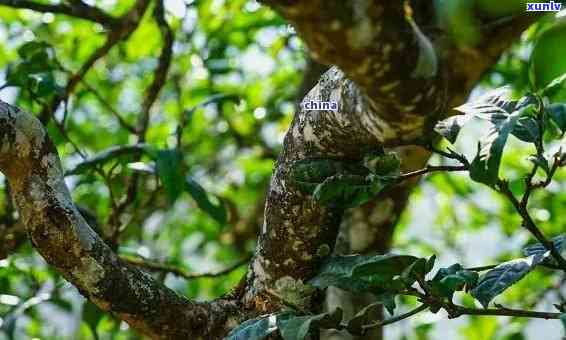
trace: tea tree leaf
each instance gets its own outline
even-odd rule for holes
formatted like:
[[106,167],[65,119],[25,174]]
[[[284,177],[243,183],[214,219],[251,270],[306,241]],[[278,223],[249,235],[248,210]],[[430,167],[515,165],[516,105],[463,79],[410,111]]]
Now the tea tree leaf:
[[157,173],[164,187],[170,203],[173,204],[183,191],[184,175],[182,160],[182,156],[178,150],[174,149],[166,149],[162,150],[158,150],[155,155],[156,167]]
[[370,172],[361,165],[343,161],[328,159],[305,159],[296,162],[292,165],[291,175],[295,184],[302,190],[308,193],[313,193],[317,186],[322,183],[327,179],[338,174],[348,174],[364,176]]
[[185,182],[185,189],[191,196],[195,201],[200,209],[206,213],[220,224],[222,225],[226,223],[227,218],[227,214],[226,209],[224,205],[220,199],[216,204],[212,202],[209,195],[201,185],[192,178],[188,177]]
[[550,118],[558,127],[562,133],[566,133],[566,104],[558,103],[553,103],[546,107],[545,110],[547,114]]
[[503,263],[491,270],[481,277],[476,287],[470,292],[486,309],[488,306],[490,301],[523,278],[537,265],[541,263],[549,255],[549,251],[545,253],[533,255],[528,257],[514,260]]
[[226,340],[260,340],[265,338],[276,330],[279,323],[293,316],[293,314],[288,312],[281,313],[276,313],[245,321],[236,328],[231,331],[225,339]]
[[459,291],[465,289],[467,290],[473,288],[477,283],[479,275],[475,272],[464,269],[460,264],[455,264],[446,268],[441,268],[430,282],[432,290],[435,294],[448,298],[451,300],[455,291]]
[[[522,253],[526,256],[540,256],[544,255],[547,251],[546,247],[540,243],[535,243],[524,248]],[[554,237],[552,240],[553,245],[556,250],[560,253],[564,252],[564,246],[566,238],[565,234]],[[546,257],[543,262],[544,263],[556,264],[555,260],[551,257]]]
[[400,172],[400,166],[401,162],[399,157],[396,153],[380,154],[373,154],[371,153],[364,156],[363,165],[374,174],[381,176],[398,176]]
[[341,309],[337,308],[331,313],[324,313],[312,316],[304,316],[292,317],[284,319],[277,319],[277,325],[284,340],[302,340],[306,338],[312,328],[337,328],[341,321],[343,313]]
[[528,96],[523,98],[519,101],[510,99],[511,95],[511,90],[507,87],[502,87],[489,92],[472,102],[468,102],[454,109],[464,114],[453,116],[439,122],[435,125],[435,131],[452,143],[456,141],[458,135],[461,129],[474,118],[491,120],[499,116],[511,114],[514,111],[522,108],[530,103],[532,99]]
[[365,291],[378,289],[395,289],[404,285],[400,280],[395,281],[393,278],[402,274],[405,269],[409,267],[412,263],[419,259],[415,257],[406,255],[386,254],[388,255],[375,255],[371,256],[361,255],[341,256],[331,257],[324,262],[320,271],[309,283],[314,286],[322,289],[330,286],[334,286],[351,291]]
[[452,143],[456,143],[455,142],[460,131],[474,116],[471,114],[460,114],[448,118],[437,123],[434,129],[435,131]]
[[492,116],[491,121],[492,123],[488,134],[481,139],[478,146],[478,151],[476,156],[472,162],[470,168],[470,177],[475,181],[483,183],[492,186],[496,183],[498,179],[499,169],[504,148],[509,135],[513,130],[519,119],[520,115],[516,112],[510,115],[502,115]]

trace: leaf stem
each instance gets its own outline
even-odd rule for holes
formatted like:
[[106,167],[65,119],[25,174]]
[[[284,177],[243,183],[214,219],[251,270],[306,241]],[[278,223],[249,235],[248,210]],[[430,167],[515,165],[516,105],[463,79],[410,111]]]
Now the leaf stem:
[[399,181],[403,181],[411,178],[434,172],[446,171],[448,172],[467,171],[468,169],[467,165],[455,166],[437,166],[429,165],[422,169],[403,174],[401,174],[398,178]]
[[512,204],[523,219],[523,226],[550,252],[552,256],[557,262],[562,270],[566,271],[566,260],[562,257],[560,253],[549,239],[545,237],[532,218],[526,207],[519,202],[510,189],[507,182],[503,180],[499,180],[498,183],[499,190]]
[[364,331],[371,328],[383,327],[384,326],[395,323],[408,318],[417,314],[429,308],[428,304],[423,304],[418,307],[406,313],[390,318],[385,320],[372,323],[373,324],[364,325],[363,328]]

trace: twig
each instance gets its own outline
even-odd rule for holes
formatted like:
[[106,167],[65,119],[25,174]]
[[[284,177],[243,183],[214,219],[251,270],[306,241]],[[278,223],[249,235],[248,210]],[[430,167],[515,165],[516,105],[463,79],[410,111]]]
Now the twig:
[[362,327],[364,331],[371,328],[383,327],[387,325],[395,323],[408,318],[417,314],[429,308],[429,305],[425,304],[423,304],[418,307],[408,312],[388,319],[381,321],[376,322],[371,324],[365,325]]
[[406,180],[410,178],[417,177],[429,173],[443,171],[449,172],[464,171],[468,171],[468,166],[464,165],[458,166],[435,166],[429,165],[422,169],[407,173],[401,175],[397,178],[401,181]]
[[480,272],[483,271],[490,270],[498,266],[496,265],[485,265],[487,266],[483,266],[475,267],[465,268],[465,270],[472,271]]
[[43,13],[63,14],[69,16],[96,22],[108,28],[113,28],[120,25],[120,19],[112,16],[108,14],[99,8],[87,4],[81,1],[75,1],[71,4],[45,4],[32,1],[22,0],[0,0],[0,5],[20,9],[27,9]]
[[561,268],[566,271],[566,261],[550,240],[542,233],[530,215],[526,207],[521,204],[510,190],[507,182],[499,179],[498,184],[499,190],[512,204],[523,219],[523,225],[551,254]]
[[130,132],[136,134],[136,129],[130,124],[118,113],[116,109],[111,106],[96,89],[89,84],[82,78],[81,83],[88,91],[92,93],[101,104],[116,118],[121,126]]
[[154,77],[152,82],[145,92],[139,122],[138,120],[137,132],[140,139],[139,142],[144,142],[145,137],[145,133],[148,127],[150,114],[151,109],[166,81],[168,72],[171,64],[171,60],[173,52],[174,34],[165,18],[163,1],[161,0],[156,2],[154,13],[155,20],[160,30],[163,41],[163,45],[160,56],[159,55],[158,65],[154,72]]
[[124,155],[133,154],[138,154],[144,152],[147,146],[146,144],[136,144],[132,145],[125,145],[113,146],[78,164],[74,167],[66,172],[65,175],[66,176],[74,175],[79,173],[85,169],[93,167],[101,164],[107,161]]
[[492,316],[500,316],[523,317],[529,318],[552,319],[559,319],[562,313],[544,312],[531,311],[514,309],[505,308],[499,309],[492,308],[488,309],[481,309],[462,307],[464,306],[453,305],[454,309],[453,314],[449,314],[449,318],[455,318],[464,315]]
[[145,269],[151,271],[169,273],[182,278],[189,280],[204,278],[214,278],[225,275],[248,263],[251,258],[251,254],[230,266],[219,271],[202,273],[190,273],[181,268],[175,266],[157,262],[142,258],[135,258],[127,256],[119,256],[122,260],[128,263]]

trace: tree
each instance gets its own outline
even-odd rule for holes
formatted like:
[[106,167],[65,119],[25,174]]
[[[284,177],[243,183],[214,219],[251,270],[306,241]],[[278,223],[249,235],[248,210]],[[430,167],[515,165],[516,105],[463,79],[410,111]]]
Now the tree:
[[[163,1],[138,0],[99,8],[78,0],[52,4],[28,1],[0,1],[1,5],[44,13],[40,20],[23,11],[6,11],[7,21],[32,26],[34,38],[20,45],[6,72],[6,88],[18,88],[16,103],[25,110],[3,103],[0,110],[1,170],[8,180],[4,190],[17,206],[17,216],[9,198],[5,200],[4,253],[12,252],[23,243],[22,229],[45,261],[97,307],[151,338],[178,339],[261,338],[278,329],[284,339],[316,338],[320,328],[344,330],[357,336],[371,329],[379,336],[382,326],[426,310],[444,310],[451,318],[463,315],[504,315],[560,319],[563,306],[555,313],[501,307],[481,309],[452,303],[456,291],[467,290],[487,307],[491,299],[539,265],[564,270],[560,235],[551,242],[527,209],[531,193],[548,186],[564,162],[561,151],[548,158],[545,152],[552,124],[564,129],[564,111],[560,100],[564,65],[552,53],[564,30],[547,17],[524,11],[525,5],[502,1],[500,7],[485,1],[264,1],[294,27],[314,58],[305,70],[303,101],[337,102],[337,111],[311,111],[299,106],[291,121],[280,152],[253,130],[281,122],[282,112],[294,101],[297,75],[291,68],[262,82],[260,77],[247,79],[230,58],[253,39],[252,31],[285,23],[270,10],[242,1],[219,5],[214,2],[194,1],[175,9],[185,14],[167,18]],[[435,259],[402,254],[339,256],[341,252],[377,251],[384,254],[390,248],[394,228],[420,175],[442,171],[466,171],[474,181],[489,185],[504,195],[525,227],[540,243],[527,248],[528,259],[506,262],[494,268],[466,268],[459,264],[440,269],[429,279]],[[190,279],[198,277],[178,268],[179,263],[158,263],[123,251],[137,239],[144,243],[145,223],[158,212],[182,210],[185,191],[208,218],[197,219],[207,243],[222,234],[230,240],[226,257],[247,259],[247,241],[264,209],[260,193],[267,184],[264,217],[246,275],[230,293],[205,303],[184,297],[165,285],[156,273],[170,273]],[[500,72],[525,99],[516,102],[502,90],[458,109],[466,114],[445,120],[500,59],[529,27],[538,43],[532,55],[530,91],[518,72]],[[498,176],[503,149],[510,134],[536,148],[521,199],[516,198],[518,189]],[[245,177],[246,184],[217,196],[203,189],[197,176],[204,170],[215,181],[229,175],[230,145],[253,154],[250,167],[260,174]],[[476,115],[490,120],[490,132],[473,160],[441,144],[440,135],[453,142],[462,126]],[[376,301],[353,318],[335,307],[323,312],[321,291],[329,286],[377,294]],[[398,294],[412,296],[422,303],[414,310],[380,321],[381,305],[392,311]],[[360,246],[337,243],[342,221],[342,236],[355,227],[374,238]],[[270,46],[275,56],[285,47],[296,54],[286,57],[287,64],[299,57],[288,35]],[[102,315],[87,304],[83,316],[96,337]],[[16,303],[6,328],[41,295],[37,287],[25,303]],[[434,152],[458,164],[425,166]],[[57,153],[82,158],[64,171]],[[221,140],[212,142],[206,124],[220,117],[213,133]],[[64,179],[77,178],[73,201]],[[175,241],[172,253],[182,262],[183,244]],[[270,183],[266,182],[273,157],[278,154]],[[218,225],[232,224],[234,231],[220,233]],[[172,230],[168,240],[191,235]],[[315,62],[333,66],[312,85],[324,69]],[[543,181],[535,180],[539,168],[547,171]],[[94,196],[88,191],[105,187],[106,193]],[[57,35],[71,24],[67,38]],[[238,216],[255,205],[248,217]],[[97,126],[83,120],[101,119]],[[494,288],[491,279],[505,283]],[[104,37],[90,37],[97,29]],[[481,279],[476,272],[489,270]]]

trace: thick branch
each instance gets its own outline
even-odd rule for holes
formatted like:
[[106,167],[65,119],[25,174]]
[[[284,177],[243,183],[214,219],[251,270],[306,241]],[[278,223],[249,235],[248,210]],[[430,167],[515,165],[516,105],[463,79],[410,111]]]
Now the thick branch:
[[7,177],[23,223],[34,246],[50,265],[54,266],[63,276],[77,287],[82,294],[102,309],[114,314],[141,332],[157,339],[215,338],[217,334],[224,334],[228,323],[233,324],[234,320],[227,318],[239,315],[238,307],[234,302],[220,299],[206,304],[189,301],[164,286],[143,271],[122,261],[89,226],[74,205],[63,179],[63,172],[55,147],[38,120],[31,115],[0,101],[0,169]]

